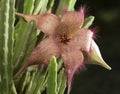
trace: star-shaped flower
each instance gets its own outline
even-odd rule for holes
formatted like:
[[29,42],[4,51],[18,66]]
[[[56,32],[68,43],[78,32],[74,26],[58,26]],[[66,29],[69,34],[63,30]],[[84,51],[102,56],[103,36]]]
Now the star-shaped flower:
[[[93,37],[93,33],[91,30],[82,28],[82,26],[84,22],[84,12],[82,8],[81,9],[81,10],[77,12],[75,11],[68,11],[64,12],[61,18],[59,18],[55,15],[50,13],[48,13],[37,15],[26,15],[17,13],[17,15],[21,16],[22,17],[28,22],[32,21],[30,20],[35,20],[37,27],[38,28],[48,36],[43,40],[42,40],[32,52],[26,63],[24,67],[25,68],[31,65],[36,64],[47,65],[49,62],[51,57],[53,56],[57,57],[57,58],[61,56],[63,60],[67,75],[68,81],[67,79],[68,85],[68,93],[69,93],[71,85],[71,82],[74,74],[77,70],[82,68],[84,65],[85,57],[84,53],[87,53],[87,56],[91,58],[91,60],[95,60],[102,63],[97,63],[109,69],[111,68],[103,61],[103,60],[100,53],[98,48],[92,37]],[[93,58],[96,56],[98,58]],[[104,64],[106,65],[103,65]]]

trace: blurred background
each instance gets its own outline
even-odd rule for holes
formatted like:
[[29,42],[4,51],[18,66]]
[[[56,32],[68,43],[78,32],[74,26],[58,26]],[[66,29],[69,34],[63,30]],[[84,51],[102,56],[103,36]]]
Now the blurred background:
[[120,0],[77,0],[76,6],[75,7],[77,11],[79,9],[81,5],[86,7],[86,16],[93,15],[95,16],[95,20],[92,27],[90,28],[94,28],[96,32],[96,41],[101,51],[101,53],[104,59],[112,68],[112,70],[110,71],[103,68],[99,66],[95,65],[87,65],[87,70],[80,72],[76,74],[73,80],[72,86],[72,90],[71,94],[120,94]]

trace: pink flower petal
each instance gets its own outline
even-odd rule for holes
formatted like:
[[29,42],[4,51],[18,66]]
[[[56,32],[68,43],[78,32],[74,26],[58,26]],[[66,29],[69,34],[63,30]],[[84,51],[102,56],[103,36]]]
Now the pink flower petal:
[[49,63],[52,56],[56,56],[58,58],[61,54],[60,50],[56,44],[56,43],[53,39],[53,37],[47,37],[46,39],[42,40],[32,52],[28,59],[27,60],[25,64],[26,65],[22,65],[24,66],[18,71],[16,75],[18,75],[22,72],[26,70],[26,68],[30,66],[30,65],[34,65],[38,64],[42,66],[40,67],[43,67],[47,65],[49,64],[47,63]]
[[38,15],[26,15],[18,13],[15,14],[23,18],[28,22],[32,21],[30,20],[35,20],[37,27],[38,28],[44,32],[45,34],[49,35],[53,33],[58,25],[60,21],[60,20],[56,15],[49,13],[42,14]]
[[56,15],[52,14],[44,14],[42,15],[40,16],[42,17],[38,17],[37,21],[38,19],[37,23],[37,27],[43,31],[44,33],[48,35],[53,34],[53,31],[54,33],[57,26],[58,26],[60,21],[58,17]]
[[24,67],[24,69],[27,69],[25,67],[27,67],[31,65],[38,64],[42,65],[41,64],[47,65],[50,61],[50,58],[53,56],[59,57],[60,55],[60,50],[59,49],[52,38],[53,37],[47,37],[47,38],[40,42],[37,46],[32,52],[27,61]]
[[75,28],[76,27],[82,28],[80,27],[83,25],[84,19],[84,13],[82,7],[81,10],[78,12],[67,11],[64,13],[62,19],[61,17],[61,22],[68,24],[69,24],[73,27]]
[[66,51],[62,51],[62,56],[64,63],[67,74],[68,80],[68,94],[69,94],[71,86],[71,82],[74,75],[74,74],[78,69],[83,67],[83,60],[84,58],[82,52],[77,50],[67,48],[69,49],[65,50],[67,49],[63,49]]
[[68,41],[68,45],[73,47],[79,50],[86,51],[88,52],[90,50],[90,46],[92,42],[92,40],[93,32],[89,30],[85,29],[80,29],[77,33],[70,41],[69,43]]

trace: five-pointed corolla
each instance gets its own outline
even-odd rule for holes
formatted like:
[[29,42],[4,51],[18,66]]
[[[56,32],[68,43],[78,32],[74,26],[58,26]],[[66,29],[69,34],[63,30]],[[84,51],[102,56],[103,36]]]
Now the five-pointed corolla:
[[[17,13],[17,15],[22,17],[28,22],[32,21],[30,20],[35,20],[36,24],[38,29],[42,30],[47,36],[44,40],[42,40],[32,52],[25,65],[23,68],[24,69],[29,66],[35,64],[47,65],[49,62],[51,57],[53,56],[57,57],[57,58],[61,56],[63,60],[67,75],[68,81],[67,79],[68,87],[68,93],[69,93],[71,85],[71,82],[74,74],[77,70],[82,68],[84,65],[84,58],[85,60],[84,51],[91,59],[101,63],[97,63],[109,69],[111,68],[103,61],[103,60],[100,53],[98,48],[92,37],[93,37],[93,33],[91,30],[82,28],[82,26],[84,22],[84,12],[82,8],[81,9],[81,10],[77,12],[75,11],[68,11],[64,12],[61,18],[59,18],[55,15],[50,13],[48,13],[37,15],[26,15]],[[96,56],[97,58],[93,58]],[[100,59],[97,59],[98,57]],[[97,50],[95,49],[97,48]],[[101,61],[102,59],[102,63]]]

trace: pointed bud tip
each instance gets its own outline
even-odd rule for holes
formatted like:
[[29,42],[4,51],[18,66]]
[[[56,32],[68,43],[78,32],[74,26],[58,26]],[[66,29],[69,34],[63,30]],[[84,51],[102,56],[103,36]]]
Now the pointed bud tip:
[[[103,60],[100,62],[98,62],[98,65],[100,65],[105,68],[109,70],[113,69]],[[97,63],[96,62],[96,64],[97,64]]]
[[107,69],[109,70],[113,70],[112,69],[109,65]]
[[104,62],[104,63],[100,65],[107,69],[110,70],[112,69],[108,64]]

